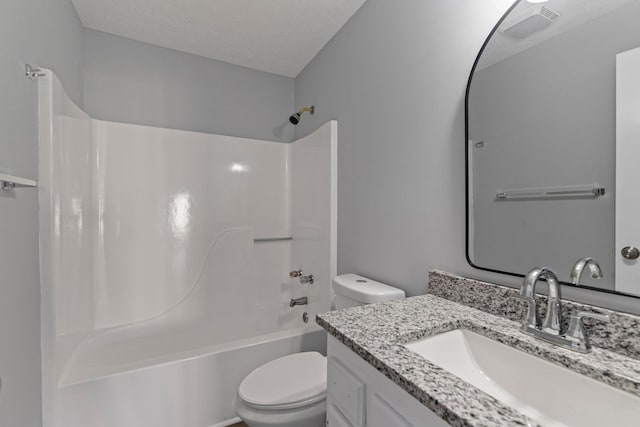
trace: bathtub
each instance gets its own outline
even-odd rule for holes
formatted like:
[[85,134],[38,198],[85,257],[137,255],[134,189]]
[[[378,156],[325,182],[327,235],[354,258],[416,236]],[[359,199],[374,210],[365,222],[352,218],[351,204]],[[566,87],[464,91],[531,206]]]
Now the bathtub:
[[180,355],[178,360],[135,369],[75,384],[66,385],[59,388],[58,401],[59,412],[57,425],[69,427],[222,427],[239,421],[234,413],[231,404],[233,396],[243,378],[259,365],[280,356],[301,351],[318,351],[326,355],[326,333],[317,326],[310,325],[304,328],[269,334],[229,343],[187,354]]

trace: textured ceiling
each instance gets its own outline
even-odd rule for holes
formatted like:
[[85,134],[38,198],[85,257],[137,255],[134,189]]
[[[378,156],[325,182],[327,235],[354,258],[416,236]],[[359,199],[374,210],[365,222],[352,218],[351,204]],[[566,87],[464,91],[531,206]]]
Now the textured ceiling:
[[281,75],[295,77],[363,4],[366,0],[72,0],[82,22],[85,27],[156,45]]

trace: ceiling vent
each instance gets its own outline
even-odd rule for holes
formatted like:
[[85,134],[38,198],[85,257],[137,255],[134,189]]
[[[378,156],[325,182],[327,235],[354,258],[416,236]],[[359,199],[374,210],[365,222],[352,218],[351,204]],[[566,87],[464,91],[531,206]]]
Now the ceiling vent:
[[514,38],[521,39],[525,38],[538,31],[549,26],[559,18],[559,14],[543,6],[534,6],[513,18],[505,20],[500,27],[500,30],[509,36]]

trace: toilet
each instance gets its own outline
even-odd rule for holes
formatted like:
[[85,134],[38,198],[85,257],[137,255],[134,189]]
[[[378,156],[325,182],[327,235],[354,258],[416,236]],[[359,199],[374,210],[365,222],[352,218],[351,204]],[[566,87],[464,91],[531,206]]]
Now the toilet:
[[[302,352],[281,357],[264,364],[253,371],[242,381],[234,397],[233,406],[236,413],[249,427],[325,427],[326,413],[327,364],[326,357],[317,352]],[[334,306],[338,309],[405,298],[404,291],[355,274],[346,274],[334,277],[333,285],[336,295]]]

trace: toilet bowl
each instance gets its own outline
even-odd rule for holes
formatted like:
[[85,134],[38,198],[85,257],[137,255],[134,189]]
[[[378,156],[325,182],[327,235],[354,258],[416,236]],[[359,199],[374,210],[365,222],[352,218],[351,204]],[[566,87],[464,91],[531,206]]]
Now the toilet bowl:
[[[320,427],[325,425],[326,413],[326,377],[327,366],[326,357],[316,352],[304,352],[284,356],[269,362],[252,371],[241,383],[233,399],[233,406],[237,415],[250,427]],[[337,309],[404,298],[404,291],[354,274],[346,274],[334,278],[333,285],[336,294],[335,305]]]
[[301,408],[286,410],[276,410],[270,409],[264,410],[247,406],[235,396],[233,404],[237,415],[250,427],[325,427],[326,423],[326,397],[316,404]]
[[318,427],[325,425],[327,363],[325,357],[317,352],[304,352],[281,357],[264,364],[252,372],[243,380],[236,393],[233,404],[235,411],[240,418],[251,427],[297,427],[301,426]]

